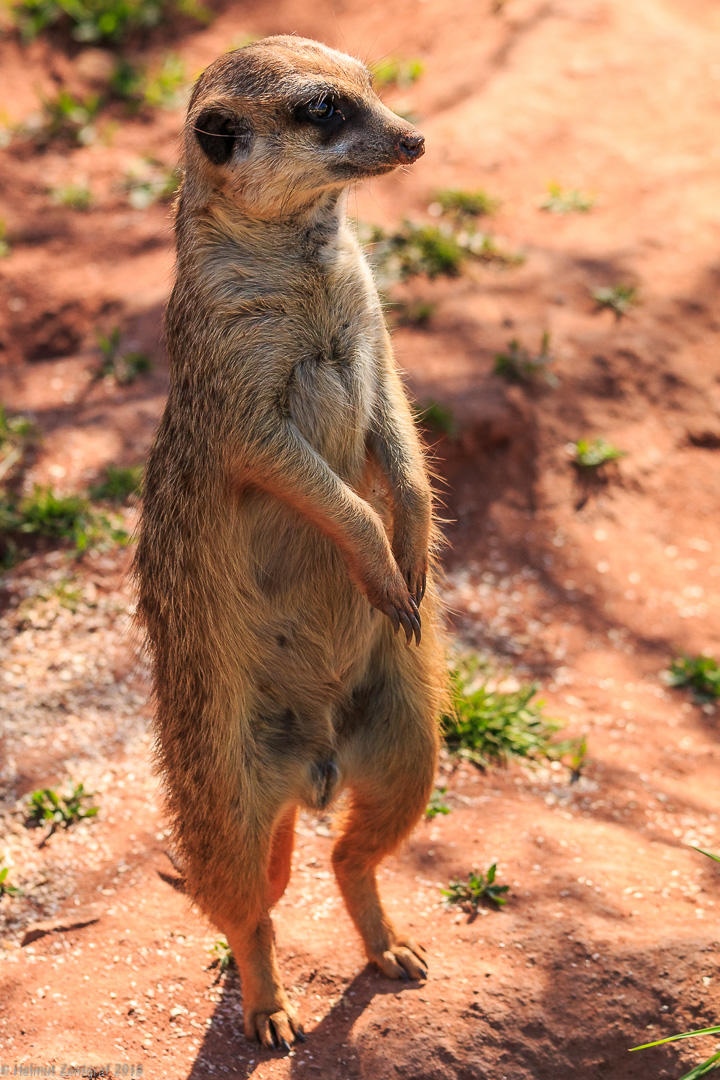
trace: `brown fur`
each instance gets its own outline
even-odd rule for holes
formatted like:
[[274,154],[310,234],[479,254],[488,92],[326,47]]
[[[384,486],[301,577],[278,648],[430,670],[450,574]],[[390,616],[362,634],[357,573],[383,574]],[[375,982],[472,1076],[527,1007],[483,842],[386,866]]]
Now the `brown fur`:
[[[424,976],[424,952],[396,932],[381,907],[374,876],[378,861],[399,844],[425,809],[435,773],[438,715],[445,689],[444,651],[429,554],[435,542],[430,490],[422,449],[392,355],[378,297],[366,263],[345,223],[343,190],[355,180],[391,169],[423,152],[421,136],[378,101],[362,64],[313,42],[283,37],[267,39],[220,58],[198,79],[187,114],[183,183],[177,207],[177,276],[166,317],[172,388],[146,469],[142,525],[135,563],[140,610],[155,668],[157,755],[189,892],[228,938],[241,970],[246,1033],[271,1046],[301,1032],[278,976],[269,911],[289,879],[296,807],[325,807],[342,788],[350,789],[350,808],[332,856],[337,879],[369,957],[387,976]],[[428,573],[421,643],[418,611]],[[316,120],[329,101],[335,110],[331,120]]]

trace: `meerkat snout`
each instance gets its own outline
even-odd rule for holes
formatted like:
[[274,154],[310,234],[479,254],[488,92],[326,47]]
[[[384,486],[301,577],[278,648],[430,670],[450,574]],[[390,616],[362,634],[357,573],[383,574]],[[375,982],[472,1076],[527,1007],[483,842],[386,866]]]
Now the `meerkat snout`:
[[403,164],[409,164],[413,162],[423,155],[425,151],[425,143],[424,136],[418,132],[410,132],[400,137],[397,147],[398,155]]
[[371,72],[359,61],[315,42],[289,37],[277,37],[261,40],[218,59],[199,78],[191,100],[186,131],[186,162],[198,196],[205,202],[219,189],[250,216],[273,218],[303,209],[328,192],[341,190],[355,181],[390,172],[399,166],[413,164],[424,152],[424,138],[418,130],[383,104],[373,89]]

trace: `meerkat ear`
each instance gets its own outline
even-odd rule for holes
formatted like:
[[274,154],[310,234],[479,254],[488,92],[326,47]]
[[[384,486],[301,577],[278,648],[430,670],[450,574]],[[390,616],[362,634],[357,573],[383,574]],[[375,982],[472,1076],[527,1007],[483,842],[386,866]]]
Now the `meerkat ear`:
[[248,152],[252,138],[252,129],[248,121],[226,109],[218,107],[209,107],[201,112],[194,124],[194,131],[199,144],[206,155],[213,164],[220,165],[227,163],[235,150],[244,155]]

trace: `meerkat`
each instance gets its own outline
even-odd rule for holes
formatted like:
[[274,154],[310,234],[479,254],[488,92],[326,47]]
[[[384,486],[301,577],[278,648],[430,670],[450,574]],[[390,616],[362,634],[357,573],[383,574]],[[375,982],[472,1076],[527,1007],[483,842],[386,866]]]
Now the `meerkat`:
[[324,809],[345,788],[349,804],[332,855],[337,882],[370,960],[389,978],[425,978],[426,952],[394,928],[379,899],[375,867],[396,848],[425,810],[435,775],[440,713],[448,674],[433,570],[438,536],[423,449],[395,363],[373,277],[345,218],[348,186],[415,161],[424,151],[423,135],[380,102],[364,64],[314,41],[274,36],[225,55],[201,74],[191,95],[184,134],[183,178],[176,206],[177,275],[165,318],[171,378],[168,401],[146,465],[141,526],[133,572],[154,671],[156,755],[188,893],[227,938],[241,972],[245,1033],[267,1047],[287,1047],[304,1034],[278,973],[270,911],[289,881],[297,807]]

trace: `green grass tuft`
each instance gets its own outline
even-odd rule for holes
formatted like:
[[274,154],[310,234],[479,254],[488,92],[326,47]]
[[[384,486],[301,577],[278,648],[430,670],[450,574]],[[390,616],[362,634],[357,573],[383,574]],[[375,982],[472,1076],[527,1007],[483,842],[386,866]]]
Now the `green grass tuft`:
[[495,358],[494,373],[499,375],[512,382],[532,383],[541,379],[554,388],[558,383],[557,376],[548,369],[555,359],[550,349],[550,331],[543,331],[539,351],[532,354],[517,338],[510,341],[505,352],[497,354]]
[[164,22],[168,23],[180,13],[202,22],[209,22],[212,13],[196,0],[9,0],[8,7],[12,23],[17,28],[24,40],[31,40],[49,28],[55,27],[67,33],[76,41],[87,43],[100,42],[117,45],[133,32],[147,31]]
[[517,265],[523,261],[523,256],[502,250],[491,235],[485,233],[453,229],[448,223],[442,226],[419,225],[406,221],[393,232],[387,232],[379,226],[360,229],[361,240],[370,247],[369,258],[381,292],[386,292],[393,284],[406,281],[416,276],[424,275],[432,280],[442,276],[458,277],[467,261],[476,261],[506,266]]
[[53,202],[57,205],[64,206],[79,211],[89,211],[94,203],[92,192],[87,185],[79,184],[70,184],[61,187],[50,189],[50,195]]
[[149,109],[160,108],[172,109],[178,107],[183,101],[186,95],[188,80],[186,69],[181,57],[176,54],[167,54],[158,68],[148,70],[144,67],[133,64],[124,57],[118,57],[110,82],[110,86],[113,94],[124,102],[129,112],[136,113],[145,108]]
[[491,196],[483,190],[468,191],[457,189],[444,189],[437,192],[434,197],[434,205],[439,209],[440,213],[448,215],[460,222],[482,216],[491,216],[497,211],[500,205],[500,200]]
[[598,288],[592,291],[592,297],[599,309],[608,309],[613,311],[618,321],[629,313],[639,302],[639,295],[636,286],[619,284],[615,286]]
[[441,787],[433,790],[425,812],[426,819],[432,819],[439,815],[446,815],[451,812],[451,808],[445,804],[444,797],[447,792],[447,787]]
[[11,253],[11,245],[7,238],[7,225],[4,219],[0,218],[0,258],[7,258]]
[[468,760],[484,768],[491,764],[505,764],[512,758],[522,758],[532,762],[543,759],[558,760],[577,751],[578,740],[557,741],[555,737],[562,727],[562,723],[545,715],[542,701],[536,701],[537,685],[531,684],[505,691],[491,687],[487,679],[474,687],[473,667],[468,664],[464,670],[453,672],[453,710],[443,718],[446,745],[451,753]]
[[476,913],[481,903],[486,902],[497,908],[504,906],[507,902],[506,895],[509,891],[509,886],[495,884],[497,868],[497,864],[493,863],[484,874],[478,871],[471,871],[466,881],[457,878],[453,879],[448,888],[440,890],[447,905],[458,905],[472,914]]
[[12,548],[11,553],[14,557],[17,549],[12,537],[36,536],[61,541],[73,541],[77,552],[81,553],[91,546],[103,546],[108,543],[127,543],[128,535],[105,515],[95,511],[85,496],[74,494],[63,496],[57,495],[51,488],[35,485],[31,494],[18,500],[13,494],[0,492],[0,534],[4,533],[5,549]]
[[668,682],[671,687],[689,687],[693,692],[697,700],[705,702],[720,698],[720,666],[717,660],[710,656],[701,654],[696,656],[683,655],[674,659],[671,664],[668,674]]
[[235,960],[232,951],[226,938],[219,938],[213,945],[211,950],[213,957],[208,969],[218,968],[218,979],[235,963]]
[[406,89],[416,82],[422,75],[424,71],[424,64],[419,58],[402,58],[389,56],[371,65],[370,69],[373,77],[373,83],[375,90],[379,92],[391,86],[395,86],[401,89]]
[[414,406],[414,413],[416,421],[422,428],[428,428],[451,439],[456,438],[460,429],[450,406],[434,401],[430,401],[422,405]]
[[8,882],[9,867],[0,865],[0,900],[4,896],[19,896],[23,895],[22,890]]
[[577,468],[584,470],[597,470],[626,456],[626,452],[616,447],[600,436],[592,441],[585,439],[578,440],[574,445],[573,452],[574,452],[573,463]]
[[133,208],[143,210],[156,202],[167,202],[176,194],[180,179],[178,171],[171,167],[167,167],[152,159],[145,159],[144,162],[128,171],[122,184],[122,189],[127,193],[128,201]]
[[139,374],[143,374],[152,370],[152,360],[146,353],[132,352],[123,353],[120,348],[121,338],[121,330],[116,327],[107,335],[99,335],[97,340],[102,355],[102,359],[97,371],[97,378],[114,378],[119,385],[127,385],[133,382]]
[[143,478],[143,465],[121,466],[109,464],[104,471],[104,478],[90,489],[90,494],[93,499],[109,501],[118,504],[123,503],[132,495],[140,492]]
[[53,830],[61,826],[67,828],[80,821],[97,815],[100,807],[87,804],[93,798],[93,793],[86,792],[83,783],[78,783],[66,796],[53,789],[40,789],[33,792],[28,802],[29,819],[38,824],[50,824]]
[[572,213],[588,213],[594,207],[596,200],[593,196],[584,195],[577,189],[563,190],[559,184],[550,182],[547,186],[548,195],[539,207],[544,211],[561,215],[566,215]]

